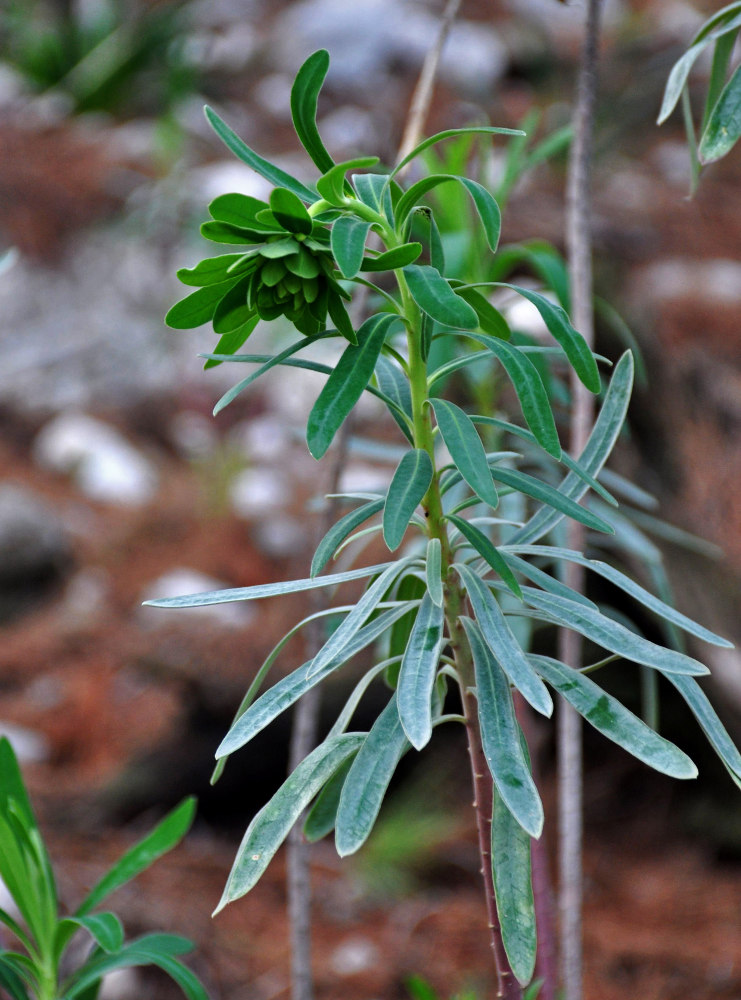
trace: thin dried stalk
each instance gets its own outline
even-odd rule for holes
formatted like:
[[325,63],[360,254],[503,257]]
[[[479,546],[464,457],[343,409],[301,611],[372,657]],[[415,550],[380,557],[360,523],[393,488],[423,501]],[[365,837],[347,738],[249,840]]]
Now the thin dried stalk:
[[[572,321],[591,347],[594,342],[590,183],[594,110],[599,40],[599,20],[603,0],[589,0],[588,4],[574,115],[574,138],[570,155],[567,186],[566,235],[572,304]],[[559,906],[561,926],[561,974],[564,993],[571,1000],[583,1000],[582,925],[582,754],[580,718],[572,707],[562,703],[559,709],[558,726],[559,822]],[[572,374],[572,406],[570,430],[571,453],[577,457],[586,445],[594,415],[594,398]],[[582,664],[582,638],[571,630],[561,630],[559,637],[559,657],[575,669]],[[567,564],[566,584],[581,593],[584,588],[584,569],[574,564]],[[578,550],[583,549],[586,534],[582,525],[572,521],[568,530],[568,546]]]

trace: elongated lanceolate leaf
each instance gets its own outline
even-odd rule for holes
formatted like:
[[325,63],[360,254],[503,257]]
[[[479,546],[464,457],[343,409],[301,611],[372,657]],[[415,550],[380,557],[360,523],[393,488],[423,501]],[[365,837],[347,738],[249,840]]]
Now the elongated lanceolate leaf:
[[562,451],[548,396],[537,369],[525,354],[502,340],[472,332],[471,337],[486,346],[500,361],[511,381],[520,402],[525,419],[538,443],[551,455],[558,460],[562,457]]
[[695,778],[698,770],[688,756],[676,746],[659,735],[612,696],[607,693],[587,676],[552,658],[538,655],[530,655],[530,661],[543,678],[577,710],[587,721],[608,738],[657,771],[679,779]]
[[467,302],[455,293],[448,282],[437,269],[429,265],[419,265],[413,264],[403,268],[403,273],[406,279],[411,295],[421,310],[431,318],[444,326],[472,330],[479,326],[477,313]]
[[403,605],[382,612],[357,632],[352,640],[319,672],[311,672],[313,660],[307,661],[287,676],[278,681],[263,694],[243,713],[236,718],[216,752],[217,759],[225,758],[243,746],[301,697],[304,693],[320,683],[330,674],[372,643],[392,627],[409,610]]
[[236,275],[232,278],[200,288],[173,305],[165,317],[165,324],[174,329],[193,329],[211,320],[218,302],[224,297],[238,280],[240,276]]
[[442,555],[440,539],[432,537],[428,542],[426,553],[425,566],[427,588],[430,598],[435,605],[442,607],[444,599],[444,591],[442,577]]
[[576,551],[552,546],[534,545],[536,546],[504,546],[505,553],[514,552],[523,555],[540,556],[577,563],[597,573],[631,596],[643,606],[671,623],[708,643],[727,648],[733,648],[733,643],[705,628],[661,600],[612,566],[599,560],[591,559]]
[[332,168],[334,161],[324,146],[316,125],[317,103],[320,91],[329,67],[329,54],[326,50],[320,49],[312,54],[303,64],[296,75],[291,92],[290,104],[294,128],[302,145],[320,171],[325,172]]
[[316,196],[311,189],[283,170],[261,157],[243,142],[237,135],[210,107],[205,107],[205,115],[212,128],[232,153],[275,186],[282,187],[290,190],[305,202],[310,203],[315,202]]
[[145,606],[164,607],[195,607],[244,600],[251,600],[337,585],[349,581],[375,575],[385,569],[389,564],[385,563],[336,574],[319,577],[246,587],[204,592],[197,594],[150,600],[143,602]]
[[315,656],[309,669],[307,677],[322,673],[326,666],[335,660],[361,629],[383,599],[392,583],[409,565],[410,559],[401,559],[386,568],[365,592],[341,624],[333,633]]
[[[413,444],[413,437],[411,429],[411,394],[408,380],[396,364],[382,354],[378,359],[375,371],[375,375],[379,389],[386,401],[391,415],[407,439]],[[408,422],[404,419],[404,415],[408,418]]]
[[14,968],[11,961],[12,953],[8,954],[0,951],[0,984],[7,992],[11,1000],[30,1000],[22,979]]
[[343,785],[355,755],[353,755],[346,758],[322,789],[308,814],[304,823],[303,832],[306,839],[311,843],[318,841],[328,834],[334,829],[339,801]]
[[532,837],[539,837],[542,831],[544,817],[542,804],[521,745],[520,727],[516,719],[509,682],[491,651],[480,629],[472,619],[462,617],[463,622],[473,655],[476,681],[476,694],[484,755],[499,793],[521,827]]
[[540,480],[525,473],[498,465],[491,465],[491,474],[494,479],[561,512],[595,530],[614,535],[614,529],[610,524],[572,500],[561,491]]
[[501,213],[497,202],[488,190],[479,183],[468,178],[450,174],[434,174],[423,178],[411,186],[400,199],[396,207],[397,224],[401,225],[412,209],[426,193],[441,184],[448,182],[456,182],[463,186],[469,194],[479,215],[487,240],[492,252],[496,252],[501,230]]
[[599,393],[601,388],[599,372],[592,353],[582,335],[574,329],[562,307],[554,303],[538,292],[508,283],[497,283],[519,293],[536,307],[551,334],[564,350],[576,374],[587,389],[594,393]]
[[111,953],[121,948],[124,942],[124,932],[120,921],[115,914],[107,912],[80,917],[66,918],[59,923],[57,933],[67,934],[71,937],[80,927],[86,929],[96,942],[104,951]]
[[447,518],[461,533],[464,537],[500,577],[518,598],[523,599],[520,587],[510,567],[492,542],[479,528],[463,519],[451,514]]
[[141,841],[125,853],[94,887],[79,906],[75,913],[76,918],[84,916],[97,906],[111,893],[131,880],[147,868],[156,860],[171,849],[184,837],[192,822],[195,813],[196,801],[190,796],[171,812]]
[[412,263],[419,257],[422,251],[422,244],[415,242],[410,242],[397,247],[391,250],[381,253],[374,257],[365,257],[360,270],[366,272],[377,272],[403,268]]
[[269,207],[267,203],[259,199],[239,193],[226,193],[215,198],[209,205],[209,212],[214,220],[233,226],[249,229],[265,229],[265,224],[258,222],[256,217],[259,212],[263,212]]
[[[215,284],[228,279],[232,274],[235,278],[239,276],[239,266],[247,267],[250,262],[249,256],[242,253],[232,253],[202,260],[194,267],[190,269],[186,268],[179,269],[176,273],[179,280],[184,284],[191,286],[203,287],[207,285]],[[235,264],[237,267],[234,272],[229,271]]]
[[467,414],[458,406],[448,401],[440,399],[432,399],[432,404],[439,429],[444,442],[458,470],[468,485],[479,498],[494,509],[498,503],[498,497],[487,461],[483,445],[473,424]]
[[332,526],[319,543],[313,557],[311,567],[311,576],[316,577],[323,569],[333,556],[337,548],[358,526],[383,509],[385,500],[379,499],[366,504],[348,513]]
[[376,165],[379,161],[378,157],[362,157],[341,162],[336,164],[320,177],[316,184],[319,194],[327,201],[335,205],[344,206],[348,192],[346,190],[346,175],[350,170],[359,169],[367,169]]
[[[626,351],[616,366],[596,421],[584,450],[578,459],[580,465],[590,476],[596,476],[609,456],[623,426],[632,389],[634,367],[631,353]],[[565,516],[557,511],[542,508],[520,529],[509,538],[509,544],[526,544],[536,541],[554,527]],[[558,488],[560,493],[575,501],[581,499],[589,487],[575,472],[569,472]]]
[[432,693],[444,637],[444,612],[442,606],[434,604],[430,596],[426,593],[419,608],[402,661],[397,686],[397,700],[398,712],[402,727],[409,741],[417,750],[421,750],[430,740],[432,733]]
[[399,761],[409,745],[400,722],[395,692],[388,704],[377,718],[355,758],[343,786],[336,818],[335,839],[337,853],[342,857],[352,854],[360,848],[370,833],[377,817],[389,783]]
[[456,568],[465,587],[481,633],[490,650],[512,683],[535,710],[548,717],[552,714],[553,704],[549,692],[532,667],[509,626],[503,613],[485,581],[466,565],[456,564]]
[[296,821],[306,807],[349,755],[357,752],[367,736],[361,733],[346,733],[326,741],[310,753],[298,766],[271,799],[252,820],[242,840],[223,894],[215,913],[219,912],[224,906],[246,894],[257,882]]
[[[259,316],[256,315],[234,330],[221,336],[213,353],[224,356],[230,356],[240,349],[256,327],[259,321]],[[208,369],[223,363],[210,357],[204,365],[204,369]]]
[[534,972],[537,944],[537,933],[531,865],[531,838],[516,820],[502,798],[494,789],[491,842],[492,871],[496,902],[504,948],[515,977],[523,987],[531,981]]
[[690,677],[675,674],[666,676],[681,695],[691,710],[715,751],[738,783],[741,781],[741,754],[728,733],[697,681]]
[[383,536],[388,547],[392,552],[400,545],[412,515],[424,497],[432,481],[433,473],[432,461],[424,449],[413,449],[404,456],[396,470],[389,487],[384,508],[383,523]]
[[395,166],[390,176],[393,178],[404,166],[429,147],[451,137],[462,135],[485,134],[494,135],[498,134],[514,136],[521,136],[525,134],[521,131],[505,128],[482,126],[473,126],[464,128],[450,129],[437,133],[423,140]]
[[371,223],[352,216],[342,216],[334,223],[331,233],[331,245],[332,253],[343,276],[347,279],[355,278],[361,267],[365,249],[365,244]]
[[307,424],[307,440],[309,449],[314,458],[320,459],[327,451],[337,431],[352,409],[369,383],[389,329],[398,318],[394,315],[380,314],[371,317],[363,323],[357,334],[359,344],[347,347],[321,392],[310,413]]
[[741,65],[735,71],[721,93],[709,117],[698,151],[701,162],[706,163],[714,162],[728,153],[741,136]]
[[555,577],[537,567],[531,562],[514,555],[502,546],[502,554],[509,565],[539,587],[548,592],[563,596],[596,610],[597,606],[593,601],[564,584]]
[[528,604],[545,612],[560,624],[577,632],[599,645],[632,661],[656,668],[665,673],[700,676],[710,672],[702,663],[686,655],[658,645],[636,634],[607,616],[568,599],[523,586],[523,596]]
[[280,226],[289,232],[307,236],[312,232],[313,223],[303,202],[293,191],[278,187],[273,190],[270,196],[270,205],[273,215]]

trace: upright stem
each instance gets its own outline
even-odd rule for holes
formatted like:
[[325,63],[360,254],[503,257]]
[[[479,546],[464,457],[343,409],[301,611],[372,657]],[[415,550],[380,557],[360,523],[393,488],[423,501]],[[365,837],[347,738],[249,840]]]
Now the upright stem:
[[[591,224],[590,175],[591,171],[593,122],[599,37],[599,17],[603,0],[589,0],[574,112],[574,136],[568,170],[566,236],[574,323],[591,348],[594,340],[592,298]],[[582,925],[582,770],[581,722],[574,709],[562,701],[559,709],[558,724],[559,820],[559,864],[560,872],[559,905],[561,925],[561,966],[563,989],[568,1000],[583,1000]],[[586,444],[593,420],[594,398],[572,374],[571,452],[578,457]],[[559,637],[559,655],[564,662],[575,668],[581,667],[582,653],[581,637],[575,631],[561,630]],[[582,551],[585,541],[585,530],[581,524],[571,520],[568,529],[568,546]],[[584,568],[568,563],[565,583],[579,592],[584,590]]]

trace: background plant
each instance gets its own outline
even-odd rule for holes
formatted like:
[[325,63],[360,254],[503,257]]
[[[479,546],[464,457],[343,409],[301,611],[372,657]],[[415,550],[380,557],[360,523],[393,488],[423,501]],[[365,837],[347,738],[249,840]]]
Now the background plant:
[[[437,219],[426,198],[438,185],[457,185],[471,201],[489,253],[497,252],[501,218],[498,203],[482,184],[465,175],[428,173],[404,188],[398,183],[399,170],[448,137],[518,134],[492,127],[448,130],[425,140],[391,170],[378,173],[374,156],[335,164],[316,130],[316,104],[329,59],[321,50],[308,59],[296,78],[290,101],[297,135],[321,173],[314,186],[301,182],[252,151],[211,109],[206,116],[229,149],[276,186],[268,202],[233,193],[217,197],[202,231],[206,238],[235,249],[178,272],[183,283],[196,289],[169,311],[167,322],[178,329],[211,322],[219,340],[206,365],[227,361],[259,366],[221,398],[217,411],[277,364],[319,371],[328,377],[307,422],[307,447],[320,459],[364,391],[382,399],[403,437],[404,450],[385,493],[345,496],[351,508],[320,541],[307,579],[150,602],[159,606],[184,607],[266,597],[366,580],[361,597],[304,619],[287,633],[261,667],[217,753],[217,778],[228,757],[308,691],[370,645],[378,652],[327,735],[249,824],[218,909],[253,887],[305,807],[313,803],[304,828],[310,840],[333,832],[340,855],[358,851],[370,833],[398,762],[412,748],[422,750],[440,725],[463,723],[467,731],[486,898],[500,994],[514,998],[532,978],[536,955],[535,910],[531,882],[530,841],[542,831],[543,813],[517,715],[524,701],[545,717],[554,710],[550,687],[604,734],[656,770],[682,779],[696,776],[689,758],[597,685],[589,674],[621,658],[657,671],[681,692],[736,782],[741,782],[741,758],[696,681],[707,668],[685,654],[650,643],[561,581],[563,566],[575,563],[602,577],[673,626],[718,645],[729,645],[606,563],[558,543],[565,517],[609,538],[615,530],[595,504],[616,505],[598,477],[622,428],[634,375],[630,353],[619,360],[604,391],[596,358],[561,307],[531,288],[497,280],[469,282],[448,275]],[[563,453],[547,391],[533,358],[556,355],[602,403],[585,447],[576,459]],[[493,362],[512,383],[525,425],[491,414],[471,414],[439,392],[453,372]],[[315,656],[260,695],[260,687],[286,644],[312,620],[344,616]],[[505,288],[535,305],[554,340],[551,346],[513,343],[507,322],[488,296],[494,288]],[[582,671],[530,650],[533,630],[556,625],[575,631],[600,650]],[[237,354],[260,319],[290,318],[303,336],[276,355]],[[394,558],[381,563],[323,576],[325,567],[346,544],[379,535]],[[349,730],[355,710],[370,684],[384,682],[392,692],[368,733]],[[356,329],[345,310],[352,286],[370,286],[373,314]],[[347,342],[335,366],[312,360],[308,348],[325,338]],[[445,340],[467,348],[435,368],[434,347]],[[483,442],[478,428],[492,428],[517,442],[517,449]],[[380,250],[368,246],[371,231],[380,241]]]
[[[182,839],[192,822],[196,801],[187,798],[109,869],[70,916],[62,916],[52,865],[33,812],[12,747],[4,737],[0,741],[0,874],[17,908],[19,919],[0,908],[0,921],[24,950],[0,949],[0,985],[12,1000],[96,1000],[105,976],[120,968],[155,965],[168,974],[178,985],[188,1000],[206,1000],[208,994],[195,976],[178,958],[193,949],[190,941],[174,934],[151,933],[127,942],[120,919],[112,912],[98,909],[108,896],[137,876]],[[71,947],[81,932],[87,935],[92,943],[86,957],[78,963]]]

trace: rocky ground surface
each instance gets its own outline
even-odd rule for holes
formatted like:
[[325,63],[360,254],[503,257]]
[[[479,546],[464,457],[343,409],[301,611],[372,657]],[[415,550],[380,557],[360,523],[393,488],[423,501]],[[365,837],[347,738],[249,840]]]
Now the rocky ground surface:
[[[305,575],[315,530],[312,498],[326,488],[297,431],[318,386],[280,374],[212,420],[212,404],[236,378],[227,366],[204,374],[194,355],[210,347],[203,335],[168,332],[160,319],[179,291],[173,272],[202,253],[196,228],[208,199],[228,189],[263,195],[260,179],[225,157],[203,126],[198,95],[178,108],[183,156],[154,155],[159,135],[151,119],[70,118],[55,100],[30,97],[10,71],[0,75],[1,240],[19,251],[0,279],[0,728],[14,735],[70,906],[113,857],[186,793],[200,795],[199,819],[188,842],[115,899],[129,932],[160,928],[187,933],[198,943],[193,963],[216,999],[287,997],[288,948],[281,858],[249,898],[210,920],[247,818],[265,800],[285,769],[285,726],[231,763],[221,784],[208,788],[211,756],[255,668],[303,606],[299,599],[176,615],[140,608],[144,598]],[[600,293],[621,307],[645,352],[650,388],[639,390],[619,466],[661,497],[664,516],[726,549],[726,560],[666,550],[679,604],[711,627],[739,641],[738,601],[741,566],[741,226],[738,154],[708,172],[695,199],[688,200],[686,155],[679,130],[652,124],[666,73],[697,20],[683,2],[608,4],[595,185],[597,273]],[[652,778],[591,740],[588,744],[585,949],[588,997],[723,1000],[741,998],[741,808],[719,766],[700,757],[706,782],[695,796]],[[457,776],[466,764],[462,746],[453,744],[405,776],[411,807],[398,795],[365,858],[340,865],[324,843],[315,851],[317,996],[324,1000],[402,1000],[406,975],[422,972],[445,996],[464,988],[492,991],[469,796]],[[192,36],[210,88],[205,95],[254,146],[301,172],[285,113],[291,74],[306,52],[326,44],[334,57],[320,126],[338,158],[379,146],[391,158],[419,64],[435,28],[432,5],[371,0],[361,6],[327,0],[282,4],[221,2],[195,5]],[[504,4],[492,24],[489,3],[465,2],[442,67],[431,127],[460,126],[485,111],[497,124],[515,125],[532,105],[547,106],[550,125],[562,121],[574,51],[576,9],[541,0]],[[562,245],[562,163],[517,187],[504,222],[506,241],[540,235]],[[739,659],[705,650],[728,723],[741,736]],[[107,1000],[176,996],[167,983],[126,975],[108,986]],[[354,451],[344,475],[345,488],[364,489],[387,473],[370,455]],[[542,755],[548,815],[553,817],[550,739],[544,735]],[[689,721],[669,708],[669,722],[698,754]],[[427,827],[418,827],[419,797],[441,803]],[[623,347],[605,327],[599,347],[614,358]],[[358,430],[379,420],[372,405],[361,414]]]

